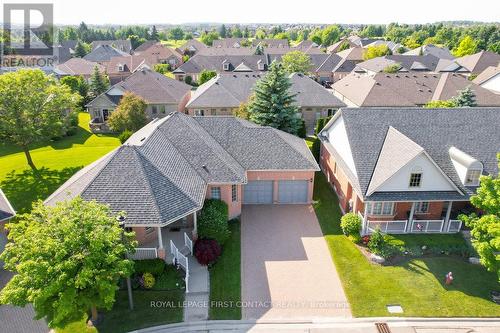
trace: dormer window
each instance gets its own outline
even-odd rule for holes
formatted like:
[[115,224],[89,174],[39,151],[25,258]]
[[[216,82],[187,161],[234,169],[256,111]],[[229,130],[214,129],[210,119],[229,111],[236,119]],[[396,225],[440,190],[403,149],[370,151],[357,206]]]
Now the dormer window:
[[229,66],[231,65],[227,62],[224,62],[223,65],[223,70],[225,71],[229,71]]
[[480,177],[482,172],[482,170],[476,169],[468,169],[466,175],[465,180],[465,184],[463,185],[470,186],[478,186],[480,181]]
[[409,186],[411,188],[421,187],[422,177],[422,173],[420,172],[412,172],[410,175]]
[[259,60],[258,65],[258,70],[262,71],[266,68],[264,68],[264,64],[263,62]]
[[118,70],[119,72],[123,72],[124,70],[124,65],[120,64],[118,66]]

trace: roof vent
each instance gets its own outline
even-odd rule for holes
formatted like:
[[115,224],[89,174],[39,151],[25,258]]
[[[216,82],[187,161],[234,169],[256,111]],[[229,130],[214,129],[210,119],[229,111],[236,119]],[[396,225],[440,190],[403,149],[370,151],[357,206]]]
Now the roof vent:
[[208,171],[208,169],[206,165],[202,165],[202,167],[207,173]]

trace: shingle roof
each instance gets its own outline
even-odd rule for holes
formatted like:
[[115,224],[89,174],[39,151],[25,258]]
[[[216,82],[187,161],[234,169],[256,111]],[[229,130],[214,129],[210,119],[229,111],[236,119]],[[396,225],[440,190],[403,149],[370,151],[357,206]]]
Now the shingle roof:
[[109,45],[99,45],[89,53],[82,58],[89,61],[98,62],[105,62],[110,61],[111,57],[125,56],[130,55],[127,53],[119,50]]
[[478,75],[473,81],[475,83],[479,85],[480,85],[497,75],[500,74],[500,65],[496,67],[492,66],[491,66],[487,68]]
[[[437,165],[465,195],[453,191],[439,192],[395,192],[375,193],[366,198],[366,200],[390,201],[395,200],[465,200],[474,193],[476,187],[466,187],[461,182],[452,163],[449,153],[450,147],[455,147],[467,153],[483,163],[484,174],[496,175],[498,171],[498,163],[496,158],[500,145],[500,135],[484,135],[484,133],[500,133],[500,108],[464,108],[442,109],[406,108],[346,108],[340,110],[331,122],[325,127],[324,132],[339,117],[343,118],[358,177],[352,182],[358,193],[365,196],[387,134],[391,126],[410,140],[421,146]],[[320,135],[322,141],[326,140],[324,136]]]
[[0,222],[11,218],[15,216],[16,214],[15,210],[13,208],[2,190],[0,188]]
[[213,70],[217,72],[224,72],[222,63],[225,61],[229,63],[229,71],[233,71],[238,65],[244,62],[246,66],[256,72],[260,71],[258,67],[259,60],[267,64],[266,56],[264,55],[207,55],[199,53],[192,57],[188,61],[177,68],[173,73],[199,73],[203,70]]
[[167,224],[195,211],[201,209],[208,184],[239,184],[246,183],[246,171],[274,169],[287,170],[318,170],[317,165],[303,140],[268,127],[262,127],[230,117],[209,117],[193,118],[181,113],[173,113],[166,117],[153,121],[137,132],[123,145],[75,174],[45,201],[49,206],[80,194],[86,200],[95,200],[108,204],[115,213],[125,211],[127,215],[126,224],[131,225],[150,225]]
[[104,45],[111,46],[121,51],[126,53],[130,53],[132,49],[131,39],[127,39],[125,40],[109,40],[93,41],[91,44],[92,50],[94,50],[100,46]]
[[57,65],[56,68],[63,73],[70,75],[91,75],[93,72],[95,67],[97,66],[100,72],[103,73],[105,72],[105,67],[95,62],[93,62],[80,58],[72,58],[67,61],[63,63]]
[[[233,74],[220,74],[214,78],[200,86],[192,95],[190,100],[185,107],[190,108],[214,108],[227,107],[231,108],[238,107],[241,103],[246,102],[251,94],[256,82],[265,75],[251,74]],[[301,74],[291,74],[290,79],[292,84],[291,89],[291,93],[296,94],[295,98],[297,105],[305,107],[337,107],[346,106],[339,99],[329,92],[322,86],[308,77]]]
[[177,49],[181,53],[185,51],[185,50],[189,50],[191,47],[199,51],[207,48],[207,45],[195,39],[191,39],[187,41]]
[[475,54],[455,59],[457,63],[466,68],[472,73],[480,73],[488,67],[493,66],[498,66],[500,63],[500,54],[488,51],[481,51]]
[[442,47],[436,46],[432,44],[428,44],[411,50],[404,53],[404,55],[421,55],[419,54],[425,55],[429,54],[439,58],[442,59],[447,59],[451,60],[456,58],[451,54],[451,53],[449,49],[445,47]]
[[360,75],[356,73],[352,73],[333,84],[333,89],[358,106],[412,106],[423,105],[432,100],[446,100],[456,96],[458,91],[470,86],[476,95],[476,99],[478,106],[500,106],[500,96],[488,90],[477,85],[459,74],[449,73],[436,74],[434,73],[399,73],[395,74],[383,73],[378,73],[374,75]]

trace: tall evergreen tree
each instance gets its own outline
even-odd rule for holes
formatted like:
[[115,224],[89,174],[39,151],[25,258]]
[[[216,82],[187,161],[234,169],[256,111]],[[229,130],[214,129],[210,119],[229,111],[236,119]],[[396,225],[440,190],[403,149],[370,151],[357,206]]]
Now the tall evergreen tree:
[[454,103],[456,107],[472,107],[477,106],[475,93],[469,88],[471,87],[468,87],[463,90],[459,91],[457,96],[455,96],[452,100]]
[[250,120],[258,124],[273,127],[295,135],[297,134],[301,124],[301,120],[299,116],[299,109],[295,103],[295,96],[290,91],[291,83],[283,66],[275,61],[270,66],[269,73],[257,82],[255,88],[255,97],[249,106],[249,110]]
[[94,71],[90,79],[89,89],[89,93],[92,98],[94,98],[105,92],[108,89],[109,85],[109,81],[106,76],[103,75],[99,70],[97,66],[94,66]]
[[153,25],[152,28],[150,36],[151,41],[152,40],[159,41],[159,37],[158,32],[155,25]]
[[226,38],[227,32],[226,27],[223,23],[220,29],[219,34],[221,38]]
[[85,47],[81,41],[78,41],[75,48],[74,56],[77,57],[81,58],[85,56],[87,53],[87,51]]

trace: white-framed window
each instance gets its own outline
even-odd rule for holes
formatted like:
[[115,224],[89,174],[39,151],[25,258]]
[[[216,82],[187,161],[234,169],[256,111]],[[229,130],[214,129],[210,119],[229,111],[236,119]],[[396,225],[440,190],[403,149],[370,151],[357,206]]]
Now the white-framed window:
[[197,116],[204,116],[204,110],[198,109],[196,110],[194,110],[194,115]]
[[430,203],[428,202],[416,202],[415,205],[415,213],[428,213],[429,211],[429,207]]
[[263,71],[265,69],[264,64],[265,63],[259,62],[258,65],[258,70]]
[[420,172],[412,172],[410,175],[409,183],[409,187],[412,188],[416,187],[420,187],[422,182],[422,175],[424,175]]
[[237,185],[232,185],[231,190],[232,202],[237,202],[238,200]]
[[124,70],[124,66],[120,64],[119,66],[118,64],[118,70],[119,72],[123,72]]
[[465,183],[464,185],[471,186],[478,186],[480,181],[480,178],[482,171],[478,169],[469,169],[466,174]]
[[228,71],[229,71],[229,65],[231,64],[227,63],[223,63],[223,70]]
[[154,105],[151,107],[152,113],[153,114],[157,114],[157,107],[158,106]]
[[368,215],[394,215],[394,211],[395,203],[393,202],[371,202],[367,203],[367,209]]
[[221,199],[221,188],[219,187],[211,187],[211,198],[214,199]]

